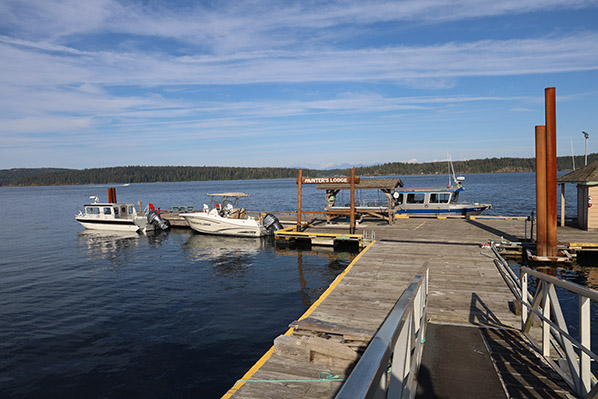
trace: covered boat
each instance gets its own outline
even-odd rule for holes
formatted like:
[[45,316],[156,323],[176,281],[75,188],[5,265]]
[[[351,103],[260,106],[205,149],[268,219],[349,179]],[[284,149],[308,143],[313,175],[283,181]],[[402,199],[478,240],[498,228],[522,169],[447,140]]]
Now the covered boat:
[[145,212],[137,212],[133,203],[123,203],[109,202],[101,203],[97,196],[90,196],[95,202],[84,205],[84,209],[79,211],[74,217],[84,228],[92,230],[105,230],[135,232],[143,232],[168,229],[169,226],[162,220],[157,212],[151,209],[150,204]]
[[393,193],[393,204],[397,215],[424,216],[465,216],[478,215],[484,211],[491,208],[491,204],[486,204],[459,202],[459,195],[464,189],[459,183],[456,187],[438,188],[406,188],[396,189]]

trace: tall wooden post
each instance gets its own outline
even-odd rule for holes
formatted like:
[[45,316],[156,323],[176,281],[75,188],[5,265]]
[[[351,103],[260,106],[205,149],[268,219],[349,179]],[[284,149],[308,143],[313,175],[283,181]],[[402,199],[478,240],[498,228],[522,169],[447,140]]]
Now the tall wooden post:
[[536,232],[537,256],[546,256],[547,252],[546,248],[547,244],[546,233],[546,213],[547,209],[546,202],[546,138],[545,127],[544,125],[535,126],[536,150],[536,205],[537,221]]
[[556,248],[557,242],[557,173],[556,159],[557,157],[556,138],[556,112],[555,89],[554,87],[545,88],[546,148],[546,189],[547,195],[546,199],[547,211],[547,256],[556,256],[557,252]]
[[565,183],[561,183],[561,212],[560,223],[561,227],[565,226]]
[[302,199],[302,171],[303,170],[299,169],[298,174],[298,179],[297,181],[298,187],[297,218],[297,229],[296,227],[297,232],[301,232],[301,217],[302,211],[301,213]]
[[351,167],[350,180],[350,234],[354,234],[355,232],[355,169]]

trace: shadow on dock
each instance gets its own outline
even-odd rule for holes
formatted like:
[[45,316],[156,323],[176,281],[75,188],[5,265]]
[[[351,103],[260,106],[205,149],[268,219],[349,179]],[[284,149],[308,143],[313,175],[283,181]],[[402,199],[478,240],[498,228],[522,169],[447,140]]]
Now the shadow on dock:
[[502,237],[510,241],[517,241],[521,240],[521,237],[516,236],[506,231],[500,230],[487,224],[480,222],[476,220],[466,220],[467,223],[473,226],[477,227],[490,233],[494,235]]

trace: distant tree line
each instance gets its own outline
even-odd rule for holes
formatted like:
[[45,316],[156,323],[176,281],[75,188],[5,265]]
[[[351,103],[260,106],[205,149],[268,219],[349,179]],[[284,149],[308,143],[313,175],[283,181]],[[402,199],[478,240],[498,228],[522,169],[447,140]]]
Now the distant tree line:
[[[74,185],[91,184],[115,184],[161,182],[199,181],[297,178],[298,168],[282,168],[220,167],[204,166],[200,167],[184,166],[125,166],[121,167],[97,168],[80,170],[76,169],[41,168],[37,169],[14,169],[0,170],[0,186]],[[454,168],[458,174],[475,173],[530,172],[535,171],[535,158],[488,158],[453,162]],[[448,163],[444,162],[414,163],[395,162],[371,166],[356,167],[356,176],[386,176],[428,174],[448,174]],[[349,174],[349,169],[333,169],[327,170],[303,169],[303,176],[322,177]],[[561,171],[572,170],[572,157],[557,157],[557,169]],[[584,156],[575,156],[575,163],[578,168],[584,165]],[[598,154],[588,154],[588,163],[598,162]]]
[[[472,173],[495,173],[518,172],[535,172],[535,158],[488,158],[484,159],[479,159],[453,162],[455,172],[463,174]],[[446,160],[440,162],[418,163],[406,163],[396,162],[356,168],[356,175],[382,176],[403,175],[432,174],[444,174],[448,173],[448,164]],[[573,170],[573,161],[571,156],[564,156],[562,157],[557,157],[557,170],[562,171]],[[584,167],[584,156],[575,156],[575,162],[576,168]],[[588,164],[598,161],[598,154],[588,154]]]

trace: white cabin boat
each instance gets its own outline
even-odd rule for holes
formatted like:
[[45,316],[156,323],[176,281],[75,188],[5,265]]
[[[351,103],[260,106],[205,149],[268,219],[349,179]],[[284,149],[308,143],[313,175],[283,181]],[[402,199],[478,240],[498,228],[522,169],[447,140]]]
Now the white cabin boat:
[[121,231],[132,232],[144,232],[158,230],[164,230],[169,227],[160,217],[158,213],[153,210],[145,212],[137,212],[133,203],[100,203],[97,196],[92,196],[95,202],[84,205],[84,210],[80,210],[78,214],[75,215],[75,219],[86,229],[95,230]]
[[249,197],[249,194],[238,192],[230,192],[226,193],[206,194],[212,198],[211,204],[212,208],[204,203],[204,211],[187,213],[181,213],[180,216],[186,219],[190,227],[197,232],[205,234],[234,236],[245,237],[261,237],[271,233],[275,229],[281,229],[282,227],[276,217],[270,214],[265,215],[263,218],[257,219],[247,215],[245,209],[238,207],[239,199]]
[[456,187],[438,188],[400,188],[395,190],[392,195],[394,208],[397,215],[424,216],[469,216],[478,215],[484,211],[491,208],[491,204],[459,202],[459,193],[464,190],[460,183]]

